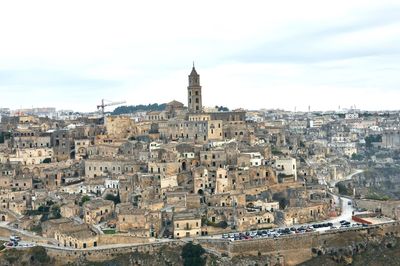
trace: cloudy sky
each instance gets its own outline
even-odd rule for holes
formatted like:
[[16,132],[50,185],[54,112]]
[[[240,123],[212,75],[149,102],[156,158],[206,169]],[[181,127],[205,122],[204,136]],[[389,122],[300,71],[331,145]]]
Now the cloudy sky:
[[312,110],[335,110],[352,106],[366,110],[399,109],[400,85],[400,1],[375,0],[315,1],[176,1],[172,0],[166,1],[1,1],[0,6],[0,107],[18,108],[51,106],[60,109],[72,109],[82,111],[94,111],[101,99],[117,101],[124,100],[129,104],[163,103],[174,99],[186,103],[187,78],[194,60],[203,88],[203,105],[208,106],[223,105],[232,108],[242,107],[247,109],[276,108],[306,110],[310,104]]

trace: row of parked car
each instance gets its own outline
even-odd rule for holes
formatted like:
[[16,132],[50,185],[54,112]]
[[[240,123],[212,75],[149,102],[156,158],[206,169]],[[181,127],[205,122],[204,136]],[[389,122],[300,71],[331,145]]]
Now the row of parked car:
[[[330,221],[326,223],[322,223],[309,225],[305,226],[286,228],[273,229],[263,230],[257,230],[244,232],[232,233],[227,233],[222,235],[222,238],[232,240],[230,241],[246,240],[260,238],[267,238],[271,237],[274,238],[285,235],[296,234],[301,234],[315,231],[315,230],[320,228],[337,229]],[[343,220],[344,221],[340,221],[340,228],[361,227],[365,227],[369,225],[363,224],[357,223],[351,224],[351,222]]]
[[299,234],[316,231],[315,230],[312,226],[300,226],[302,227],[281,228],[277,229],[259,230],[258,230],[236,233],[222,234],[222,238],[231,240],[232,241],[245,240],[261,238],[274,238],[285,235],[295,234]]
[[316,229],[317,228],[324,228],[331,227],[329,228],[333,227],[333,223],[329,222],[327,223],[313,224],[312,227]]
[[343,220],[341,221],[340,222],[340,228],[344,228],[357,227],[368,227],[368,224],[355,223],[351,224],[350,222]]

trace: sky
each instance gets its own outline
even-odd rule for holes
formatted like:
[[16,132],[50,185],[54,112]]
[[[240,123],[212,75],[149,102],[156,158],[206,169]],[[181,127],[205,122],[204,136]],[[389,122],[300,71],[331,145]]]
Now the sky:
[[51,107],[81,111],[94,111],[102,99],[113,101],[126,101],[126,105],[161,103],[177,100],[187,104],[188,77],[194,60],[203,90],[203,106],[223,105],[231,108],[305,110],[335,110],[353,107],[365,110],[399,110],[400,85],[400,1],[373,0],[301,1],[236,1],[232,0],[204,1],[117,1],[73,1],[15,1],[0,1],[0,107],[16,108]]

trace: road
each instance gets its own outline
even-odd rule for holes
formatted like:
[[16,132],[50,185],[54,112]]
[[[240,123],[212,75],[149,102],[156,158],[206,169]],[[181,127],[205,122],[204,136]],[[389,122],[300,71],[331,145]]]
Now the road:
[[[351,199],[341,196],[340,197],[334,193],[330,193],[332,196],[337,207],[341,202],[341,213],[339,216],[329,220],[328,221],[333,223],[336,227],[340,226],[340,221],[342,220],[351,221],[353,215],[353,211],[355,211]],[[357,170],[353,173],[348,175],[344,178],[340,180],[333,180],[329,182],[329,183],[331,187],[335,187],[335,186],[338,182],[352,179],[353,176],[363,172],[363,170]],[[348,203],[350,202],[351,204]]]
[[344,178],[339,180],[333,180],[329,181],[329,184],[334,187],[337,183],[343,181],[352,179],[353,176],[358,174],[364,172],[364,170],[359,170],[359,169],[354,172],[348,175]]

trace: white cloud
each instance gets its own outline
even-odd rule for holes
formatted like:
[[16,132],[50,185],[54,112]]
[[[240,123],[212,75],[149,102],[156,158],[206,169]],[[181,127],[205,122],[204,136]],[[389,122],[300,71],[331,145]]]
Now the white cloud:
[[306,109],[308,105],[323,109],[334,109],[340,104],[344,106],[352,104],[371,109],[398,108],[395,101],[389,100],[400,96],[398,71],[400,24],[398,1],[256,1],[246,2],[224,1],[65,1],[10,1],[0,3],[0,105],[15,108],[23,106],[52,106],[92,111],[101,98],[115,100],[126,99],[131,104],[169,101],[175,99],[185,102],[187,81],[192,60],[195,60],[204,90],[204,104],[252,108],[273,107]]

